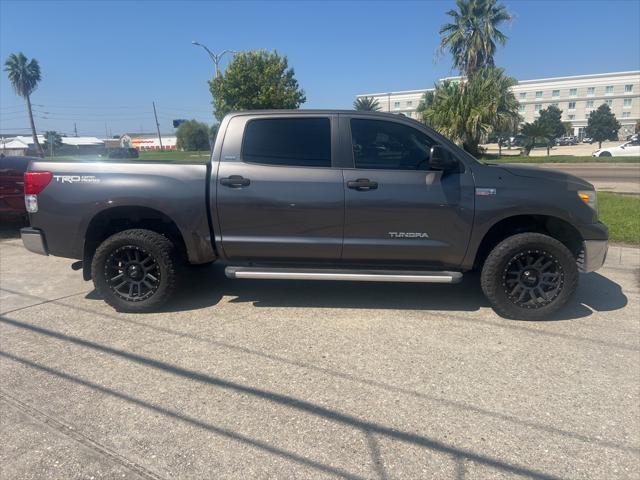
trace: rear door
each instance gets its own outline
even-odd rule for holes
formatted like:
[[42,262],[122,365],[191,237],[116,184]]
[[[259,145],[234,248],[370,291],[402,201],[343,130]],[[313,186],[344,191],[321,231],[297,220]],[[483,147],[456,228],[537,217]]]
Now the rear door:
[[412,122],[400,119],[382,119],[378,117],[352,116],[340,115],[342,164],[350,166],[344,169],[345,221],[343,260],[347,262],[379,264],[384,263],[437,266],[456,266],[461,262],[465,254],[473,222],[474,186],[471,172],[460,162],[460,171],[446,174],[430,169],[429,160],[430,148],[437,142]]
[[226,257],[233,261],[338,261],[341,255],[344,211],[344,195],[341,169],[332,167],[332,158],[335,144],[332,125],[338,120],[330,115],[243,115],[232,117],[223,144],[217,177],[217,210],[220,240]]

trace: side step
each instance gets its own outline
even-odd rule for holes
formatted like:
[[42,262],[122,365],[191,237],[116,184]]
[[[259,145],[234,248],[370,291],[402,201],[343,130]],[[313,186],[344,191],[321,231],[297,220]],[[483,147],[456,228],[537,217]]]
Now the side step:
[[443,283],[452,284],[461,282],[463,276],[461,272],[438,271],[408,271],[386,270],[358,270],[336,269],[315,269],[248,267],[227,266],[224,273],[230,279],[273,279],[306,280],[355,281],[382,282]]

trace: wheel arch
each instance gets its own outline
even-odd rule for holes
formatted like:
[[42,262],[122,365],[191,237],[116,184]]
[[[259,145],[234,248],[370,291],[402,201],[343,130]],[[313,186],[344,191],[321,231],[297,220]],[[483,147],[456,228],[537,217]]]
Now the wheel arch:
[[188,257],[187,247],[181,231],[174,220],[164,213],[154,208],[139,206],[117,206],[100,211],[92,217],[87,226],[84,236],[83,259],[83,276],[85,280],[91,280],[91,261],[98,246],[106,239],[115,233],[134,228],[150,230],[163,235],[173,242],[176,247],[181,258],[187,261]]
[[476,250],[473,263],[473,269],[480,268],[493,248],[505,239],[515,234],[528,232],[545,234],[563,243],[571,252],[577,260],[581,254],[583,246],[583,238],[578,229],[566,220],[552,215],[536,214],[522,214],[505,217],[495,222],[485,233]]

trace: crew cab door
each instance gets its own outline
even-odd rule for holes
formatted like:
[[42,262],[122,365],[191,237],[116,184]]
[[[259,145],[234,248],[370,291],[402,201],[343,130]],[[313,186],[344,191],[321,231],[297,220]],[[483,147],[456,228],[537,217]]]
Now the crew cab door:
[[380,264],[385,263],[436,266],[458,266],[465,254],[473,222],[474,185],[471,173],[461,162],[457,172],[444,173],[430,169],[430,149],[437,142],[422,129],[408,120],[350,115],[344,114],[339,117],[341,136],[340,148],[342,164],[349,167],[343,170],[345,198],[345,217],[343,261],[348,262]]
[[338,168],[332,168],[332,125],[338,121],[330,115],[248,115],[232,116],[224,137],[217,177],[213,179],[217,193],[215,211],[219,227],[216,235],[227,259],[234,261],[260,261],[265,262],[290,261],[338,261],[341,255],[344,208],[344,192],[342,186],[342,171]]

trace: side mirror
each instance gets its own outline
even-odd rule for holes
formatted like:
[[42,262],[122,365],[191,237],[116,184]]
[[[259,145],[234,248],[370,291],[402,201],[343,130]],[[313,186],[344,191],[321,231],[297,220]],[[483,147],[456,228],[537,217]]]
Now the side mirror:
[[445,172],[458,171],[458,163],[449,150],[439,145],[434,145],[430,151],[430,168],[433,170],[437,170]]

